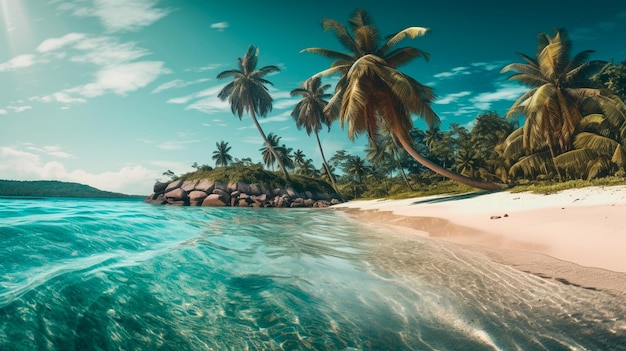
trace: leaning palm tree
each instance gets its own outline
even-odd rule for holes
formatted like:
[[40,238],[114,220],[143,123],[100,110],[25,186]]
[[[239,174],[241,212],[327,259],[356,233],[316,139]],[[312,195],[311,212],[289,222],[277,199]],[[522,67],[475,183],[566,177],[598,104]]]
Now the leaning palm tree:
[[213,151],[212,158],[215,161],[216,167],[222,166],[226,166],[232,162],[232,156],[228,153],[231,149],[228,142],[221,141],[218,143],[216,142],[217,150]]
[[231,111],[241,119],[244,111],[250,113],[253,121],[262,138],[277,161],[283,173],[285,180],[289,181],[289,176],[279,156],[270,144],[257,119],[257,114],[261,117],[265,117],[268,112],[272,110],[272,98],[268,91],[267,84],[272,85],[272,83],[264,78],[264,76],[271,73],[281,71],[277,66],[265,66],[256,70],[259,50],[251,44],[243,57],[238,58],[238,63],[239,69],[234,69],[221,72],[217,75],[217,79],[230,78],[234,79],[224,86],[217,96],[223,101],[228,99],[231,106]]
[[607,62],[601,61],[588,61],[593,50],[585,50],[570,58],[572,43],[566,30],[557,28],[553,37],[543,33],[538,36],[538,45],[535,58],[519,53],[525,62],[506,65],[501,72],[517,72],[508,79],[517,81],[532,88],[518,99],[507,113],[507,117],[524,116],[526,120],[517,135],[527,156],[522,159],[526,167],[533,165],[530,161],[544,159],[549,155],[554,171],[561,177],[556,161],[556,157],[573,149],[575,136],[581,131],[581,122],[584,116],[583,103],[588,99],[597,99],[602,93],[591,81],[592,76],[598,73]]
[[335,94],[325,109],[332,113],[337,108],[342,129],[347,123],[349,138],[353,140],[356,134],[367,133],[371,140],[376,138],[376,132],[383,123],[387,125],[403,147],[415,160],[435,172],[456,181],[478,188],[489,190],[499,190],[507,187],[503,184],[496,184],[466,177],[440,166],[421,155],[413,147],[409,134],[413,126],[411,114],[415,114],[422,118],[428,126],[438,126],[441,121],[429,105],[436,97],[432,89],[399,71],[398,67],[418,57],[428,58],[428,54],[416,48],[404,47],[391,50],[394,46],[407,37],[414,38],[426,34],[429,29],[422,27],[410,27],[393,34],[381,43],[379,32],[368,15],[364,10],[356,10],[348,21],[351,32],[339,22],[329,19],[322,20],[324,30],[332,30],[339,41],[351,53],[319,48],[309,48],[302,51],[319,54],[334,60],[330,68],[313,76],[323,76],[337,74],[342,75],[335,88]]
[[290,92],[290,96],[299,96],[303,99],[297,103],[291,114],[295,121],[298,129],[304,128],[309,136],[314,133],[317,141],[325,170],[328,175],[334,189],[338,191],[335,179],[329,171],[329,166],[325,157],[319,135],[323,125],[327,126],[329,130],[331,125],[335,119],[336,113],[326,112],[324,110],[328,103],[327,100],[333,96],[324,92],[332,86],[328,84],[321,85],[321,77],[317,76],[306,80],[300,87],[295,89]]

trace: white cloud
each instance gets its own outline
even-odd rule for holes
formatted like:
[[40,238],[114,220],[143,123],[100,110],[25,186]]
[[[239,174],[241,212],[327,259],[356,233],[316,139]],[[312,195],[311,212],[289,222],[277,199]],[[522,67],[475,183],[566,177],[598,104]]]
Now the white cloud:
[[164,83],[160,85],[152,91],[153,94],[161,92],[166,90],[173,89],[182,88],[191,85],[200,83],[205,82],[209,80],[208,78],[200,78],[202,79],[193,80],[195,81],[186,82],[181,79],[177,79]]
[[476,107],[482,110],[486,110],[490,108],[492,102],[501,101],[513,101],[519,98],[523,94],[528,91],[528,88],[519,85],[507,84],[502,84],[495,92],[490,92],[482,93],[470,99],[470,101],[474,103]]
[[0,115],[6,115],[8,112],[6,110],[2,109],[0,109]]
[[224,64],[208,64],[208,65],[201,67],[197,69],[198,72],[202,72],[210,70],[214,70],[224,66]]
[[50,145],[44,146],[40,148],[32,144],[27,144],[26,147],[27,149],[41,153],[47,155],[59,158],[73,158],[73,155],[66,152],[62,151],[62,148],[60,146]]
[[93,173],[83,170],[69,170],[60,161],[45,161],[36,153],[23,151],[10,147],[0,147],[0,174],[7,179],[32,180],[56,180],[83,183],[103,190],[133,194],[149,194],[156,179],[160,176],[160,172],[137,165],[125,166],[118,170],[101,173]]
[[176,104],[187,104],[193,100],[197,100],[185,107],[185,110],[196,110],[207,114],[211,114],[221,112],[230,112],[230,106],[228,101],[223,101],[217,97],[218,93],[224,86],[214,86],[195,93],[180,97],[167,100],[167,103]]
[[84,85],[71,88],[46,96],[33,98],[38,101],[45,102],[77,103],[86,102],[85,98],[91,98],[101,96],[107,93],[112,93],[123,96],[129,93],[145,87],[152,82],[157,79],[160,75],[170,73],[169,69],[163,67],[163,62],[157,61],[140,61],[103,68],[95,74],[95,81]]
[[11,71],[22,68],[25,68],[33,65],[36,63],[35,59],[35,55],[29,54],[24,54],[22,55],[16,56],[6,62],[0,64],[0,72]]
[[208,114],[230,112],[230,105],[228,101],[223,101],[216,96],[212,97],[207,97],[200,99],[189,105],[184,110],[196,110]]
[[16,113],[18,113],[23,112],[27,110],[32,109],[32,106],[7,106],[8,109]]
[[52,51],[57,50],[61,48],[75,43],[85,38],[86,35],[82,33],[69,33],[62,37],[58,38],[50,38],[43,41],[36,49],[38,52],[45,53]]
[[293,108],[300,100],[296,98],[287,99],[283,98],[276,98],[276,99],[273,104],[273,109],[278,109]]
[[434,101],[435,104],[440,104],[444,105],[449,104],[456,101],[460,98],[467,96],[471,94],[471,92],[467,91],[461,91],[463,92],[449,94],[445,96]]
[[456,67],[449,70],[451,71],[446,72],[442,72],[434,75],[435,78],[448,78],[453,77],[459,75],[468,75],[472,73],[468,71],[468,67]]
[[127,31],[136,31],[153,23],[169,14],[171,10],[154,7],[158,4],[156,0],[89,0],[91,1],[71,2],[65,1],[58,6],[59,10],[71,12],[73,16],[84,17],[97,17],[105,28],[110,32]]
[[70,61],[81,63],[88,63],[100,66],[112,66],[132,61],[147,55],[150,53],[148,50],[136,47],[136,43],[132,42],[121,43],[115,38],[101,36],[79,40],[74,46],[74,48],[84,52],[84,54],[71,57]]
[[222,31],[229,27],[229,26],[228,22],[218,22],[216,23],[212,23],[210,26],[210,28],[215,29],[219,30],[217,31]]
[[290,114],[291,112],[292,111],[287,111],[278,115],[270,117],[264,118],[259,118],[259,122],[260,124],[264,124],[274,122],[283,122],[288,120],[292,118]]

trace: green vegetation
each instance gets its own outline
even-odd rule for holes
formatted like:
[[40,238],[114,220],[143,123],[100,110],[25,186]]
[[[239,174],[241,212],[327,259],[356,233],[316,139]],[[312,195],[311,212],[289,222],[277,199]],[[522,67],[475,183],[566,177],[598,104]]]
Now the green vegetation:
[[179,179],[188,180],[208,179],[212,181],[217,181],[228,184],[229,183],[242,182],[250,184],[257,184],[268,189],[281,188],[293,188],[296,192],[309,191],[316,193],[334,194],[335,192],[330,184],[323,180],[316,178],[295,174],[291,175],[290,180],[287,182],[275,172],[264,170],[261,165],[253,165],[249,166],[239,165],[219,167],[211,170],[200,170],[182,175]]
[[[367,11],[355,10],[345,26],[336,20],[322,19],[323,29],[332,32],[346,52],[310,47],[302,51],[321,55],[331,60],[330,68],[313,75],[290,92],[301,99],[290,113],[297,127],[315,135],[323,162],[318,169],[302,150],[295,150],[280,142],[281,137],[273,132],[265,135],[256,118],[265,117],[272,108],[272,99],[266,86],[271,83],[262,77],[279,70],[275,65],[256,69],[258,50],[252,45],[239,61],[239,69],[222,72],[217,78],[233,78],[217,96],[223,100],[228,99],[233,113],[241,118],[244,111],[250,114],[264,141],[260,150],[264,163],[252,163],[251,158],[233,159],[229,153],[231,147],[223,141],[217,144],[213,157],[217,168],[194,163],[195,172],[182,176],[189,179],[206,178],[227,182],[241,181],[260,184],[270,188],[288,186],[315,191],[331,185],[344,199],[389,197],[393,198],[470,192],[476,189],[551,192],[583,186],[626,184],[626,60],[619,64],[591,59],[592,49],[572,54],[573,44],[565,28],[556,30],[553,35],[539,34],[535,56],[520,54],[523,62],[506,65],[500,73],[512,73],[509,79],[528,87],[503,117],[492,111],[479,112],[470,127],[453,124],[446,130],[440,130],[440,119],[430,107],[436,97],[434,90],[401,72],[400,67],[422,57],[428,59],[428,53],[414,47],[397,47],[401,41],[425,36],[430,30],[422,27],[409,27],[385,37],[381,36]],[[364,158],[339,149],[327,160],[318,134],[325,127],[330,127],[337,119],[351,140],[363,133],[369,139]],[[333,75],[340,77],[332,95],[325,92],[331,85],[322,83],[322,78]],[[427,126],[426,130],[414,128],[413,117],[421,118]],[[273,169],[276,163],[283,175],[282,179],[273,172],[264,170],[264,166]],[[171,171],[164,174],[176,178]]]
[[24,181],[0,180],[0,196],[13,196],[36,197],[68,197],[91,198],[136,198],[136,196],[104,191],[82,184],[69,182],[53,181]]

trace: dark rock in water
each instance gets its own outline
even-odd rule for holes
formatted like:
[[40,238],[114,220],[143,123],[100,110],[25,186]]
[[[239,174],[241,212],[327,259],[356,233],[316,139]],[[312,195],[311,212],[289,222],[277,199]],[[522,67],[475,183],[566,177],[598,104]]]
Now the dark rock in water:
[[188,194],[189,200],[191,206],[200,206],[204,200],[208,195],[206,192],[199,190],[193,190]]
[[168,183],[162,182],[158,182],[158,181],[154,184],[153,188],[153,192],[158,194],[159,193],[163,193],[168,185]]
[[226,206],[226,203],[222,200],[218,194],[210,194],[203,200],[202,205],[203,206]]
[[188,181],[179,180],[168,183],[157,182],[154,186],[154,193],[146,198],[144,202],[155,204],[166,204],[180,206],[220,206],[243,207],[276,207],[291,208],[312,207],[319,208],[341,203],[337,194],[314,193],[307,191],[300,193],[291,188],[278,188],[270,190],[259,185],[240,182],[225,184],[221,182],[214,182],[207,179]]

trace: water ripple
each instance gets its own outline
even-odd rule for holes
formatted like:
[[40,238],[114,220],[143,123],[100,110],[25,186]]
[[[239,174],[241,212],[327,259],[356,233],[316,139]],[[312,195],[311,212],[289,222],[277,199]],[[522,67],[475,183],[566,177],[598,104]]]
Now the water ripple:
[[480,255],[448,244],[417,237],[402,237],[381,229],[365,227],[333,211],[313,210],[183,208],[151,206],[136,201],[50,199],[44,200],[4,200],[0,207],[0,350],[109,350],[132,349],[195,350],[417,350],[620,350],[626,337],[626,308],[619,297],[544,280],[495,263]]

